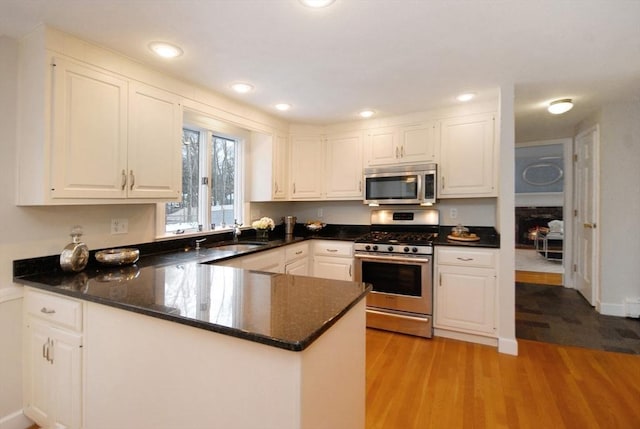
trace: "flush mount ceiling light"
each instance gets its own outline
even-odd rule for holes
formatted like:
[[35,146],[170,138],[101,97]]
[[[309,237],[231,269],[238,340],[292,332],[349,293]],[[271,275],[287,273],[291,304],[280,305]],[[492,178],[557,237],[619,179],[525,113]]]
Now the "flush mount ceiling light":
[[148,46],[150,50],[154,52],[157,55],[163,58],[174,58],[183,55],[183,50],[177,46],[166,42],[151,42]]
[[323,8],[328,6],[335,2],[335,0],[299,0],[302,5],[312,8]]
[[562,114],[572,109],[573,103],[571,99],[561,99],[550,102],[547,110],[552,114]]
[[277,110],[282,111],[286,111],[290,110],[292,106],[290,104],[286,103],[279,103],[274,106]]
[[360,112],[359,111],[359,115],[363,118],[369,118],[371,117],[376,113],[372,110],[364,110]]
[[461,102],[466,102],[472,100],[474,97],[475,99],[475,93],[464,93],[457,96],[456,99]]
[[254,86],[248,83],[240,82],[236,83],[235,83],[230,87],[236,92],[242,94],[248,93],[254,89]]

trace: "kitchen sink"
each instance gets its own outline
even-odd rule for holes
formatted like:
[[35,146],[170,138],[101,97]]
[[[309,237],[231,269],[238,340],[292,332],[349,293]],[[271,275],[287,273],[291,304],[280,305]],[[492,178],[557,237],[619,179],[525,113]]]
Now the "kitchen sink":
[[216,246],[211,249],[218,250],[224,250],[237,252],[241,252],[258,248],[266,245],[268,243],[235,243],[233,244],[228,244]]

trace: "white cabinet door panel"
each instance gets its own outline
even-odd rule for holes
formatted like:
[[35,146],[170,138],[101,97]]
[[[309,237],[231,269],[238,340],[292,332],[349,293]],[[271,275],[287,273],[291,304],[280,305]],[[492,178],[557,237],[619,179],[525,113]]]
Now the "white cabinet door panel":
[[123,175],[127,167],[127,118],[128,86],[127,81],[74,62],[57,58],[54,62],[52,123],[52,151],[51,198],[120,198],[124,196]]

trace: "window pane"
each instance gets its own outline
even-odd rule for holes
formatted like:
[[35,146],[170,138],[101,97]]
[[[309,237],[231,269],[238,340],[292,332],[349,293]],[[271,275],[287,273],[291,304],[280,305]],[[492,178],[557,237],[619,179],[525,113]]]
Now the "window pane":
[[235,183],[236,141],[214,136],[212,140],[211,205],[211,222],[217,225],[232,225],[237,217],[234,212],[235,200]]
[[177,202],[167,203],[166,208],[166,232],[172,232],[181,229],[186,229],[197,228],[198,222],[199,179],[200,153],[200,132],[187,129],[183,129],[182,162],[183,160],[182,185],[182,202]]

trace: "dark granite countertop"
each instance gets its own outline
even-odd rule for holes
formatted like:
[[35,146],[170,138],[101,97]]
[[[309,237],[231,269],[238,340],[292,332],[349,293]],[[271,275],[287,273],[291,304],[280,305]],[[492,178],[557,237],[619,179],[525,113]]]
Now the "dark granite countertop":
[[302,351],[338,320],[366,295],[370,287],[363,283],[331,280],[311,277],[267,273],[199,263],[196,259],[159,266],[108,268],[89,270],[76,274],[61,273],[44,273],[16,278],[15,282],[55,293],[119,308],[293,351]]
[[[293,236],[286,236],[278,227],[272,232],[270,240],[250,249],[239,251],[219,248],[224,244],[232,244],[231,235],[208,236],[201,250],[194,250],[195,237],[134,245],[141,250],[140,260],[133,266],[112,268],[99,265],[92,256],[86,269],[77,275],[60,271],[59,255],[14,261],[14,282],[76,298],[99,303],[164,319],[293,351],[302,351],[308,346],[368,293],[370,289],[366,284],[309,277],[248,271],[211,264],[224,260],[311,239],[322,239],[352,241],[368,232],[371,227],[364,225],[328,225],[319,232],[310,232],[301,224],[296,224]],[[481,237],[478,242],[459,242],[446,239],[453,226],[442,226],[434,244],[438,246],[454,246],[500,248],[500,238],[494,227],[468,227]],[[256,239],[248,232],[239,243],[252,243]]]
[[500,248],[500,236],[494,227],[486,227],[482,226],[476,227],[472,226],[468,226],[469,232],[477,234],[481,240],[471,242],[451,240],[447,238],[454,226],[441,226],[438,237],[433,244],[437,246],[458,246],[465,247],[488,248]]

